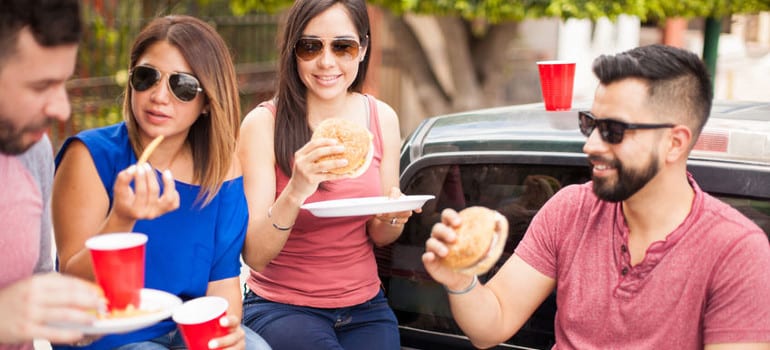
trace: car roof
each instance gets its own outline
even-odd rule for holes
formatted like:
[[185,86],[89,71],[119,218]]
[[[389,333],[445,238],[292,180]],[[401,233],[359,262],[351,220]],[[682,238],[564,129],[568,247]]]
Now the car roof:
[[[577,110],[590,109],[590,103],[577,102],[571,111],[546,112],[542,103],[518,105],[477,110],[434,117],[424,120],[405,142],[402,151],[402,162],[408,163],[422,157],[452,152],[541,151],[571,153],[581,153],[585,138],[578,130]],[[711,115],[690,157],[691,160],[718,161],[770,166],[770,102],[726,101],[714,101]]]

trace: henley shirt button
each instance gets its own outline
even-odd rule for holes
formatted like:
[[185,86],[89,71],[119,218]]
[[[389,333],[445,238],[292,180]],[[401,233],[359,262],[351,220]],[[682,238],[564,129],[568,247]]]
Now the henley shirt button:
[[626,245],[621,245],[621,252],[625,253],[627,250],[627,249]]
[[624,267],[621,272],[623,276],[627,275],[629,270],[628,271],[628,267]]

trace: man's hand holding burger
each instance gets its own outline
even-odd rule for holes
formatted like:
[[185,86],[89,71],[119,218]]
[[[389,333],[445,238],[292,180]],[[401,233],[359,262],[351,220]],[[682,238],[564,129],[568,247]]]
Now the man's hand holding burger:
[[506,241],[508,230],[508,223],[504,216],[493,210],[482,207],[469,207],[458,213],[451,209],[445,209],[442,213],[442,221],[434,225],[430,237],[426,242],[426,251],[421,258],[429,274],[438,282],[444,285],[450,294],[463,294],[470,291],[477,284],[476,276],[487,272],[500,257]]

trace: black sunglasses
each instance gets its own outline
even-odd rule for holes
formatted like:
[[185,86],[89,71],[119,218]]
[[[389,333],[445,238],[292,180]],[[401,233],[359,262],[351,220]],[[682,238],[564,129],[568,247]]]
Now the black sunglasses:
[[637,124],[627,123],[611,119],[598,119],[589,111],[578,111],[579,121],[579,127],[582,134],[589,138],[594,129],[598,127],[601,138],[606,142],[612,144],[617,144],[622,142],[625,130],[642,129],[651,129],[670,128],[675,126],[675,124]]
[[[323,40],[319,38],[305,37],[298,40],[293,48],[296,56],[305,61],[309,61],[314,59],[321,55],[325,45]],[[337,58],[348,60],[352,60],[357,58],[361,47],[360,43],[353,39],[336,38],[331,40],[329,46]]]
[[[188,102],[193,100],[199,92],[203,91],[197,78],[191,74],[178,72],[168,74],[168,86],[173,95],[179,100],[183,102]],[[163,74],[157,69],[147,66],[136,66],[131,70],[129,82],[133,89],[139,92],[146,91],[161,80]]]

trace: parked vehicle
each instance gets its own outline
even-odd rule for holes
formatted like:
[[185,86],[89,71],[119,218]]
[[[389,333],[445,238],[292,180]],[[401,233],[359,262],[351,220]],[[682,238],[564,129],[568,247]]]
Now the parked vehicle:
[[[421,259],[425,242],[444,208],[462,209],[469,206],[480,205],[496,209],[506,216],[510,224],[504,255],[492,270],[479,278],[487,281],[511,254],[525,232],[533,216],[552,195],[565,186],[590,181],[590,171],[582,147],[586,139],[577,129],[577,109],[589,109],[589,105],[579,105],[569,112],[546,112],[540,103],[466,112],[427,119],[404,141],[401,153],[401,187],[406,194],[431,194],[437,196],[423,207],[423,212],[412,216],[398,242],[377,250],[380,275],[390,303],[398,318],[404,347],[424,349],[467,349],[473,347],[454,322],[449,309],[446,293],[425,271]],[[766,233],[770,232],[770,103],[727,102],[715,103],[711,117],[690,158],[688,167],[702,189],[728,203],[756,222]],[[555,298],[552,294],[539,308],[518,333],[496,348],[549,349],[554,343]]]

